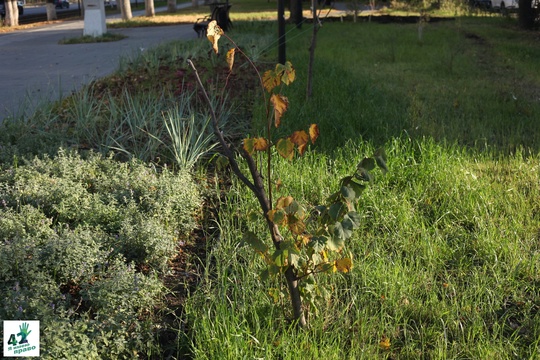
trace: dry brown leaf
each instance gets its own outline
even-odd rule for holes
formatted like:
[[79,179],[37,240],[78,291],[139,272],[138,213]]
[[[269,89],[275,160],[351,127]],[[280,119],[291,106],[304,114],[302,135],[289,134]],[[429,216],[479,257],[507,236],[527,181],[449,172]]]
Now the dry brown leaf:
[[309,129],[309,133],[312,144],[314,144],[317,139],[319,136],[320,132],[317,124],[311,124]]
[[308,135],[305,131],[301,130],[300,131],[296,131],[291,135],[290,139],[294,144],[298,146],[299,154],[303,155],[305,151],[305,149],[309,140],[309,136]]
[[279,94],[273,94],[270,99],[271,102],[274,108],[274,113],[275,117],[274,122],[276,128],[280,126],[282,115],[287,111],[288,107],[288,100],[286,97]]
[[222,34],[223,34],[223,30],[218,26],[217,21],[213,20],[208,24],[207,29],[207,37],[212,44],[214,52],[217,54],[219,50],[218,45],[218,41]]
[[229,70],[231,73],[234,65],[235,57],[235,52],[236,48],[232,48],[227,52],[226,59],[227,63],[229,66]]

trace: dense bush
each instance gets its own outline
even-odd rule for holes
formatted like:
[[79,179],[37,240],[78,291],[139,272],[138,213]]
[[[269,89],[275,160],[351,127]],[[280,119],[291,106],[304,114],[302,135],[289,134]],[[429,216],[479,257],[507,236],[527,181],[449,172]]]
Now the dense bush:
[[42,355],[46,358],[131,358],[138,352],[153,352],[152,316],[164,292],[159,276],[175,252],[179,237],[186,236],[195,226],[194,216],[201,205],[197,187],[187,172],[173,173],[167,169],[159,170],[138,161],[120,163],[92,152],[84,157],[76,153],[61,151],[54,157],[43,157],[5,168],[0,173],[0,294],[0,319],[38,319],[42,321]]

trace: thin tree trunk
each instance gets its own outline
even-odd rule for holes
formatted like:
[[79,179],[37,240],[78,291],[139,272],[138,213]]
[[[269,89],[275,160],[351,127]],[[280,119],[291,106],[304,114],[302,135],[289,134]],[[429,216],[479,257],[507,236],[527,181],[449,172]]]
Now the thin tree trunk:
[[177,10],[176,0],[168,0],[167,3],[167,12],[171,13],[175,13]]
[[123,19],[124,17],[124,7],[123,0],[117,0],[117,8],[119,9],[121,18]]
[[122,18],[122,20],[128,20],[132,19],[131,3],[130,0],[121,0],[117,3],[121,6],[120,7]]
[[145,16],[150,17],[154,17],[155,15],[154,0],[145,0]]
[[16,26],[20,25],[19,24],[18,19],[19,18],[19,14],[16,0],[6,0],[4,4],[5,14],[5,25],[9,27]]
[[532,0],[519,0],[518,11],[518,20],[519,24],[522,29],[530,30],[534,28],[535,16],[535,12],[532,6]]
[[[213,126],[213,131],[221,146],[221,150],[224,156],[228,158],[230,166],[234,173],[253,193],[259,202],[262,211],[265,216],[266,222],[275,248],[279,251],[283,238],[279,231],[278,226],[271,221],[268,214],[272,207],[264,188],[264,181],[253,158],[245,151],[241,151],[241,155],[246,161],[252,180],[251,182],[239,168],[235,155],[230,147],[225,140],[219,126],[217,116],[196,69],[192,62],[188,60],[188,62],[194,71],[196,76],[197,82],[201,89],[206,102],[209,107]],[[294,267],[290,265],[285,272],[285,277],[291,299],[294,319],[299,327],[305,327],[307,323],[302,307],[302,302]]]
[[285,3],[284,5],[285,0],[277,0],[278,4],[278,62],[284,65],[286,61],[286,45],[285,24],[285,16],[284,18],[285,10]]
[[[272,241],[276,250],[280,250],[281,244],[283,240],[283,236],[281,235],[277,225],[273,223],[267,215],[272,208],[271,204],[265,191],[263,178],[259,172],[255,162],[250,155],[243,151],[242,155],[246,161],[252,177],[253,183],[242,181],[247,185],[253,185],[252,191],[258,199],[262,212],[264,213],[268,228],[271,235]],[[285,277],[291,299],[291,304],[293,311],[293,317],[299,327],[305,327],[307,323],[302,307],[302,302],[294,265],[290,265],[285,272]],[[245,178],[241,173],[238,166],[232,166],[233,171],[240,179]],[[214,128],[214,133],[219,133],[221,134],[216,120]],[[236,160],[233,156],[229,161]]]
[[302,0],[290,0],[289,6],[290,12],[290,17],[292,21],[296,26],[299,30],[302,26],[303,21],[302,4]]
[[192,7],[194,8],[198,8],[198,0],[192,0]]
[[298,286],[298,281],[295,274],[293,266],[289,266],[285,273],[285,277],[288,285],[289,293],[291,297],[291,301],[293,312],[294,320],[297,321],[297,325],[302,328],[306,327],[307,323],[304,313],[302,309],[302,303],[300,293]]
[[314,59],[316,44],[317,33],[319,28],[319,22],[317,14],[317,10],[316,6],[317,4],[317,0],[312,0],[313,29],[311,42],[309,50],[308,78],[307,81],[307,99],[312,98],[313,88],[313,73]]
[[57,14],[55,6],[53,2],[51,1],[47,1],[46,5],[47,21],[50,21],[57,20]]

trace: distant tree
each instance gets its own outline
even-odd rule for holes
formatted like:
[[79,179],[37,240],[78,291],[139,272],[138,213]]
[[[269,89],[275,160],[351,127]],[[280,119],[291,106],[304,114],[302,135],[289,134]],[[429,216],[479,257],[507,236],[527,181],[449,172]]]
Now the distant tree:
[[308,75],[307,81],[307,85],[306,98],[309,99],[313,96],[313,71],[314,65],[317,34],[321,25],[317,12],[317,0],[311,0],[311,6],[313,22],[311,43],[309,49]]
[[130,0],[119,0],[118,3],[121,12],[122,20],[128,20],[132,19],[133,15],[132,17],[131,3]]
[[518,19],[520,27],[524,29],[530,30],[534,28],[537,9],[533,7],[533,0],[519,0],[518,13]]
[[47,0],[46,5],[47,21],[52,21],[57,19],[57,14],[55,5],[53,0]]
[[167,12],[171,13],[175,13],[177,10],[176,0],[168,0],[167,3]]
[[295,24],[297,28],[301,28],[303,21],[303,17],[302,0],[290,0],[289,7],[290,13],[290,17],[291,21]]
[[145,0],[145,16],[150,17],[154,17],[155,15],[155,13],[154,0]]
[[6,0],[5,3],[5,25],[10,27],[14,26],[18,26],[18,22],[19,14],[16,0]]
[[284,16],[285,12],[285,0],[277,0],[278,10],[277,8],[278,22],[278,62],[284,66],[286,62],[286,43],[285,20]]

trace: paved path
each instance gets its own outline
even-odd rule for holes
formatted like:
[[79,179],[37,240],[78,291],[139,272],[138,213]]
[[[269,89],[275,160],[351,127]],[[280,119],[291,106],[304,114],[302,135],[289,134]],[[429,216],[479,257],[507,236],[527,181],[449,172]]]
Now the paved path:
[[5,117],[14,114],[31,113],[37,104],[44,101],[59,99],[93,80],[110,74],[117,70],[120,59],[133,56],[142,49],[147,49],[163,42],[197,38],[192,25],[182,25],[108,30],[109,32],[125,34],[127,38],[117,42],[65,45],[59,45],[59,40],[81,36],[85,25],[82,20],[54,24],[32,29],[0,34],[0,124]]
[[[34,111],[36,104],[47,101],[59,99],[93,80],[109,75],[118,69],[120,59],[134,56],[143,49],[147,49],[164,42],[179,40],[187,40],[197,38],[191,24],[183,25],[120,29],[109,29],[108,32],[125,34],[127,38],[116,42],[87,44],[59,45],[59,40],[82,36],[84,25],[83,19],[41,26],[37,28],[0,34],[0,124],[6,116],[29,114]],[[191,6],[191,2],[178,5],[178,9]],[[346,9],[346,5],[337,2],[334,7]],[[145,11],[134,11],[133,17],[143,15]],[[156,12],[165,11],[165,8],[157,8]]]

